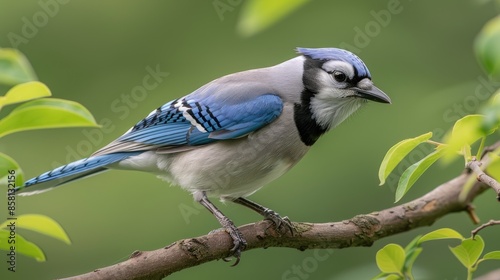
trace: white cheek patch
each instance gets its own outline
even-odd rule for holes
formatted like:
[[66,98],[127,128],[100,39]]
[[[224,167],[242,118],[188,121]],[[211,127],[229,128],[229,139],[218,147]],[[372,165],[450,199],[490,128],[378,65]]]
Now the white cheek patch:
[[333,89],[333,85],[334,83],[333,79],[331,75],[323,71],[320,71],[318,76],[317,79],[319,83],[319,87],[320,91],[329,91]]
[[319,93],[311,99],[311,109],[312,115],[318,125],[328,130],[337,126],[358,109],[364,103],[363,99],[353,97],[341,98],[321,98],[325,96]]

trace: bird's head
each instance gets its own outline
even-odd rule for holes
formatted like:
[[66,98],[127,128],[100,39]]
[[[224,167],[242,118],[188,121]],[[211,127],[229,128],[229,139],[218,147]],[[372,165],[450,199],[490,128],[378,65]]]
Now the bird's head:
[[303,82],[305,89],[302,96],[302,103],[308,105],[313,118],[319,126],[326,130],[333,128],[355,111],[364,103],[368,100],[384,103],[391,103],[390,98],[373,84],[369,70],[361,59],[353,53],[342,49],[332,48],[297,48],[298,53],[305,57],[304,66]]

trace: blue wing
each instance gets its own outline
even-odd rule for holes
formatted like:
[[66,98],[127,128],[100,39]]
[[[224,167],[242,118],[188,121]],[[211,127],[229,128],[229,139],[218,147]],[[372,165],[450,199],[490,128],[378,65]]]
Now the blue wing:
[[170,102],[158,108],[116,140],[93,155],[98,155],[119,152],[141,151],[161,148],[163,152],[182,150],[220,140],[239,138],[268,124],[277,118],[282,113],[283,103],[281,98],[273,94],[262,94],[252,98],[242,98],[237,102],[230,100],[221,101],[221,96],[201,95],[192,94]]

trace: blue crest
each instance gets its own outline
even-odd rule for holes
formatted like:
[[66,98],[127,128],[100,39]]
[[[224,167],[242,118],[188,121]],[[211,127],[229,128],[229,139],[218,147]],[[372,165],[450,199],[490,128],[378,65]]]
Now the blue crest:
[[305,56],[307,56],[313,59],[322,60],[338,60],[343,61],[349,63],[354,66],[356,70],[359,77],[366,77],[371,78],[370,72],[362,60],[357,56],[351,52],[343,49],[333,48],[296,48],[297,52]]

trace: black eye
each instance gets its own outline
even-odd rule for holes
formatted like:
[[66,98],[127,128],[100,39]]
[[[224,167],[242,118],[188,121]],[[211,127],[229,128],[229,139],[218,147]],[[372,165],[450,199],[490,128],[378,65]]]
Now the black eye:
[[340,71],[334,71],[332,74],[334,78],[337,82],[345,82],[347,79],[347,75]]

